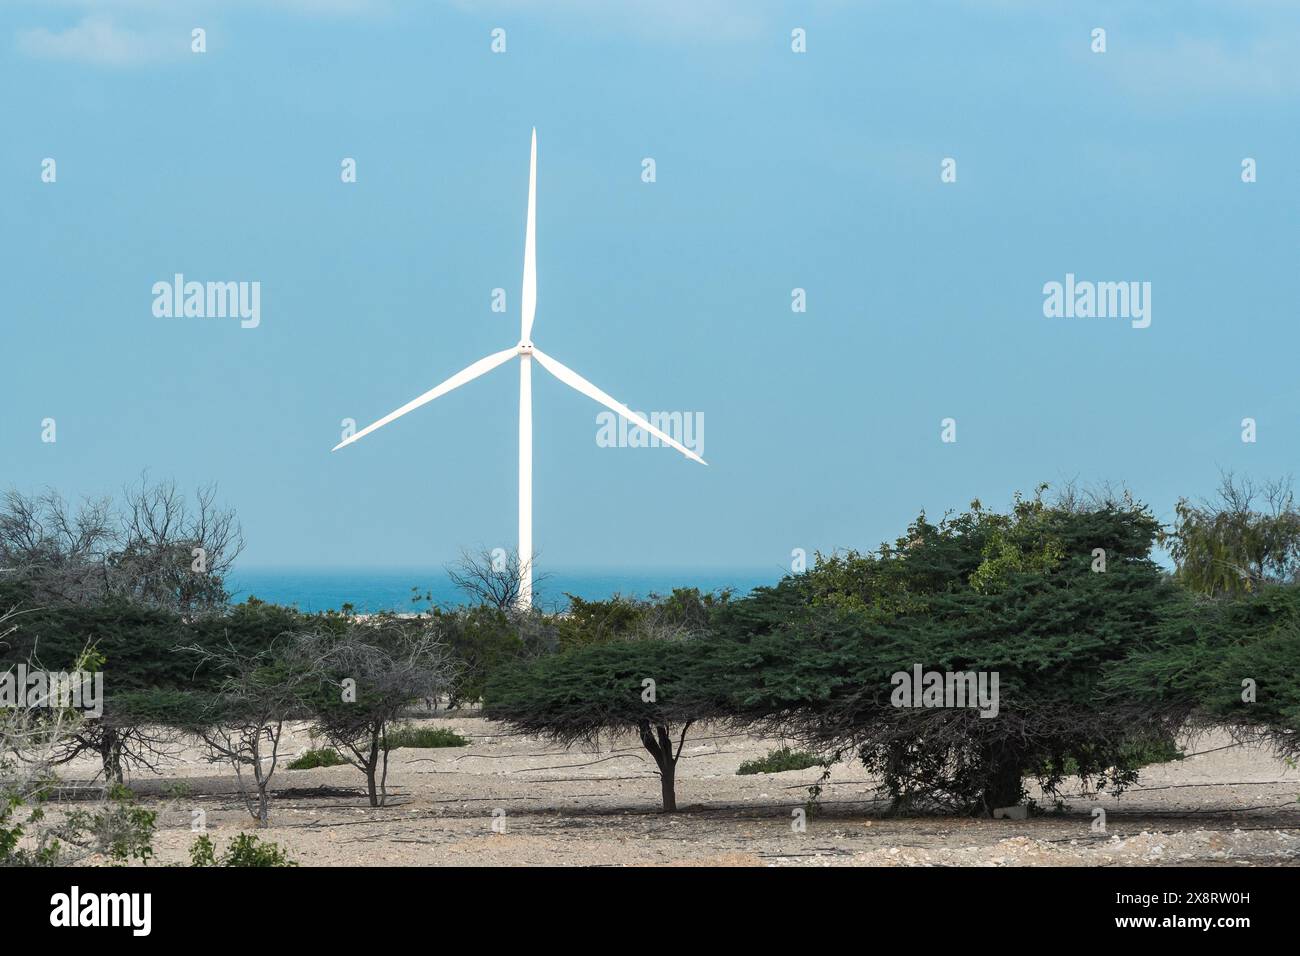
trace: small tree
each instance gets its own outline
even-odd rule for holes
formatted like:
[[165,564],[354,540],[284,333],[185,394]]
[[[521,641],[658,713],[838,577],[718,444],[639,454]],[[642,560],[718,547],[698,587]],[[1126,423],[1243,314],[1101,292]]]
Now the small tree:
[[1215,597],[1239,597],[1271,584],[1300,584],[1300,510],[1296,506],[1289,479],[1257,484],[1249,479],[1238,478],[1229,472],[1223,474],[1216,498],[1195,503],[1183,498],[1177,503],[1174,527],[1161,533],[1160,543],[1167,547],[1176,564],[1178,581],[1191,589]]
[[350,764],[366,776],[370,806],[375,807],[386,805],[386,782],[390,749],[388,729],[414,700],[439,698],[451,681],[454,670],[447,649],[436,640],[436,632],[427,623],[384,616],[372,621],[348,621],[340,631],[324,629],[299,636],[296,656],[303,661],[303,670],[322,674],[322,687],[311,699],[315,733],[328,739]]
[[[308,716],[307,700],[319,675],[304,668],[299,660],[278,653],[288,637],[264,650],[250,653],[231,644],[208,649],[195,644],[180,649],[194,654],[201,664],[213,667],[224,675],[215,693],[196,692],[178,695],[167,721],[196,735],[206,747],[209,762],[228,762],[236,772],[239,789],[249,812],[261,828],[269,825],[269,786],[278,764],[280,742],[287,722]],[[246,774],[252,777],[252,787],[247,786]]]
[[[523,591],[523,577],[524,563],[516,550],[497,549],[497,551],[482,550],[475,553],[463,549],[459,560],[447,568],[447,573],[453,584],[466,595],[472,605],[483,605],[508,613],[518,610]],[[541,583],[542,577],[534,577],[534,588]]]
[[0,583],[23,586],[31,597],[30,606],[87,605],[115,597],[187,613],[223,607],[228,601],[224,580],[244,544],[234,513],[217,506],[214,487],[199,488],[191,503],[179,492],[173,482],[151,483],[144,477],[138,484],[125,490],[120,508],[108,496],[71,505],[53,490],[30,496],[11,489],[0,500]]
[[[173,610],[112,597],[84,604],[62,603],[30,608],[15,616],[15,630],[0,646],[0,663],[16,664],[29,659],[60,661],[75,659],[89,640],[102,661],[105,693],[102,716],[80,721],[58,750],[57,760],[62,764],[89,754],[99,757],[106,782],[121,782],[129,771],[154,771],[158,758],[167,753],[178,735],[159,718],[166,715],[154,707],[153,695],[172,690],[215,690],[226,675],[212,666],[196,665],[190,655],[176,653],[177,646],[194,643],[206,646],[230,643],[250,653],[263,649],[283,632],[300,627],[300,617],[290,610],[262,605],[237,607],[228,613],[187,617]],[[24,588],[8,587],[14,598],[27,605],[31,595]]]
[[119,523],[108,498],[86,499],[78,506],[71,505],[53,490],[28,495],[11,488],[0,500],[0,583],[21,586],[34,597],[36,604],[65,603],[84,603],[102,598],[111,588],[106,567],[119,539]]
[[697,717],[687,695],[694,643],[646,639],[582,647],[512,667],[490,679],[484,698],[484,715],[527,733],[542,736],[567,746],[580,742],[596,745],[605,736],[634,730],[656,765],[660,779],[663,812],[676,812],[675,773],[688,730]]
[[58,750],[55,759],[55,764],[66,764],[85,754],[94,754],[100,759],[103,778],[108,785],[123,784],[129,772],[141,770],[158,773],[161,759],[170,755],[168,745],[178,741],[179,732],[160,724],[147,722],[140,716],[142,703],[147,710],[151,692],[134,692],[105,698],[102,716],[83,720],[70,732]]
[[[76,809],[57,821],[48,818],[42,806],[55,787],[54,769],[58,756],[85,717],[49,692],[35,699],[25,696],[13,706],[0,707],[0,866],[33,866],[68,865],[99,851],[118,863],[134,859],[146,862],[153,853],[150,845],[156,815],[135,806],[123,790],[114,790],[93,809]],[[93,664],[93,654],[85,650],[74,662],[72,672],[86,672]],[[0,613],[0,641],[12,632],[7,622],[13,619],[10,612]],[[9,669],[0,669],[1,678]]]
[[234,513],[217,505],[214,485],[199,487],[191,505],[171,481],[150,484],[144,477],[139,484],[126,490],[117,547],[110,560],[111,574],[117,593],[147,604],[171,608],[186,614],[224,607],[229,599],[224,582],[245,543]]
[[49,659],[68,658],[89,639],[95,639],[110,666],[111,693],[101,719],[81,721],[60,743],[54,760],[62,764],[89,752],[100,756],[106,782],[120,783],[129,768],[151,769],[172,735],[163,729],[132,721],[117,691],[176,685],[162,673],[176,666],[173,650],[182,624],[199,613],[226,607],[225,577],[244,544],[233,512],[217,507],[214,487],[202,487],[189,503],[172,482],[151,483],[143,476],[138,484],[125,490],[120,508],[108,496],[70,504],[52,489],[32,496],[11,489],[0,498],[0,603],[22,605],[21,628],[11,648],[0,647],[0,662],[17,662],[37,653]]

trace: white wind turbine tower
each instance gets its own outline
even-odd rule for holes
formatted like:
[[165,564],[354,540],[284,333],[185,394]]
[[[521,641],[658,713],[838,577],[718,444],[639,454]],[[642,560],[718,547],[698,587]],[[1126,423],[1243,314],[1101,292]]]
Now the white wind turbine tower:
[[521,303],[521,338],[517,345],[482,358],[435,387],[347,438],[334,447],[334,451],[353,443],[409,412],[455,389],[518,356],[520,362],[518,554],[521,580],[519,603],[522,608],[529,608],[532,600],[532,442],[531,361],[534,357],[541,366],[565,384],[612,410],[625,419],[701,464],[708,464],[701,457],[566,366],[535,347],[530,338],[536,307],[536,262],[535,209],[537,144],[535,127],[532,134]]

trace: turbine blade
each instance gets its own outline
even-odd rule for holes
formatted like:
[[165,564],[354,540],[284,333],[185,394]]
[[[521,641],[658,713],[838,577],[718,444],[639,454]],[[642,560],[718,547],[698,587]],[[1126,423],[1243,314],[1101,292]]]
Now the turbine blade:
[[536,309],[537,289],[536,264],[536,217],[535,206],[537,143],[535,127],[532,133],[529,179],[529,186],[521,306],[521,341],[529,342]]
[[623,404],[618,402],[609,395],[566,366],[534,347],[532,354],[544,368],[562,382],[612,410],[630,422],[653,435],[693,460],[708,465],[703,459]]
[[407,413],[445,394],[502,364],[518,354],[518,347],[512,347],[479,360],[418,397],[342,441],[331,450],[334,451],[353,443]]

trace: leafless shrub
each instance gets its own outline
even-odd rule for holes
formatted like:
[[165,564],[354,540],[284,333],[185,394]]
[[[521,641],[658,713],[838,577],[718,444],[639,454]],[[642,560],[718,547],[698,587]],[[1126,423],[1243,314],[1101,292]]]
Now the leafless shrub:
[[29,591],[35,604],[87,604],[110,597],[123,597],[189,613],[221,606],[228,598],[224,581],[244,542],[234,514],[217,506],[214,487],[199,488],[191,504],[171,482],[151,483],[143,476],[138,484],[125,490],[120,509],[108,498],[86,499],[74,506],[53,490],[31,496],[12,489],[0,497],[0,579],[19,583]]
[[99,758],[104,782],[108,784],[123,784],[128,772],[141,770],[156,774],[162,773],[160,760],[173,756],[171,746],[183,736],[169,727],[139,723],[129,717],[123,719],[108,711],[100,719],[82,721],[72,731],[56,753],[54,763],[59,765],[69,763],[86,754],[92,754]]
[[366,775],[370,805],[376,807],[386,805],[386,781],[390,749],[388,730],[412,701],[437,699],[452,685],[456,667],[447,648],[438,642],[435,629],[426,621],[382,617],[367,621],[350,621],[341,632],[315,631],[298,637],[297,653],[302,671],[322,674],[323,692],[312,702],[314,715],[313,733],[327,739],[349,763]]
[[214,486],[200,487],[191,507],[172,481],[149,484],[145,479],[127,491],[119,536],[119,548],[111,557],[114,583],[119,593],[145,603],[172,608],[186,613],[222,605],[229,598],[223,583],[245,542],[233,512],[217,507]]
[[118,531],[109,499],[86,499],[77,508],[69,504],[55,491],[47,491],[38,495],[25,495],[11,489],[0,500],[0,577],[28,585],[39,603],[86,603],[101,598],[110,591],[108,568],[110,557],[117,547]]
[[[250,655],[230,645],[213,649],[193,645],[181,648],[225,674],[216,692],[189,714],[176,718],[206,746],[206,758],[213,763],[230,763],[236,774],[238,786],[248,811],[260,827],[269,826],[269,788],[279,760],[281,742],[286,723],[307,716],[306,698],[312,691],[313,675],[283,659],[274,646]],[[249,788],[246,775],[250,776],[253,784]]]
[[[458,561],[446,568],[448,575],[454,585],[468,597],[473,604],[489,606],[508,613],[518,610],[523,590],[522,578],[525,567],[517,551],[500,549],[495,552],[484,549],[477,552],[463,550]],[[533,579],[534,594],[530,596],[530,602],[546,575],[535,575]]]

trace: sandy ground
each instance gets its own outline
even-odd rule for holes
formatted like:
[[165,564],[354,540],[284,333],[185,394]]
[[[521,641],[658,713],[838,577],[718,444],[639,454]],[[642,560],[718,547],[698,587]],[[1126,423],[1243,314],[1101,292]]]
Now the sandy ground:
[[[361,773],[348,766],[299,771],[276,770],[270,828],[259,835],[282,844],[300,865],[707,865],[730,866],[1082,865],[1295,865],[1300,862],[1300,773],[1264,750],[1234,745],[1226,737],[1201,737],[1185,749],[1201,755],[1145,770],[1137,786],[1119,798],[1066,791],[1067,812],[1021,820],[886,817],[869,778],[857,764],[837,764],[815,812],[800,832],[796,815],[821,772],[818,768],[772,775],[736,776],[741,761],[765,754],[782,742],[705,729],[688,737],[678,770],[678,815],[659,814],[659,788],[652,761],[632,737],[606,742],[599,750],[563,749],[474,717],[416,721],[446,727],[471,739],[468,747],[394,752],[389,778],[389,806],[369,808]],[[206,763],[195,749],[183,749],[162,765],[160,775],[135,776],[128,782],[158,814],[157,862],[186,861],[194,810],[200,810],[219,850],[233,834],[253,828],[229,768]],[[311,745],[304,731],[288,735],[286,749],[291,755]],[[93,762],[65,767],[64,779],[94,773]],[[1106,811],[1106,832],[1094,831],[1094,807]]]

